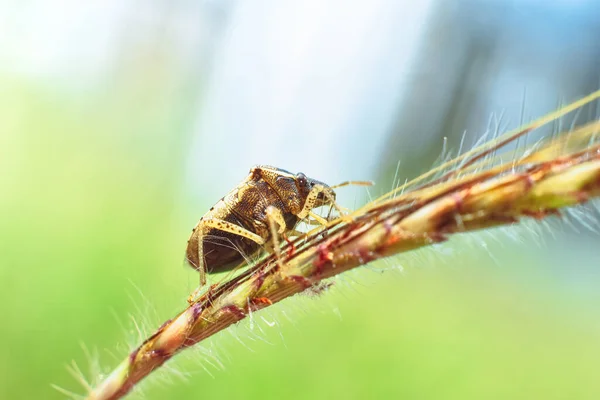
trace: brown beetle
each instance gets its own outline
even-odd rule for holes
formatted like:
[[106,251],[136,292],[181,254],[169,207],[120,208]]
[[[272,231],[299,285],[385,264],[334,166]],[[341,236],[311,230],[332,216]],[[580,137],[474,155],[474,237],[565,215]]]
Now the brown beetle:
[[[186,261],[200,273],[200,288],[206,283],[206,274],[231,270],[243,262],[245,255],[252,255],[273,241],[272,250],[279,254],[279,247],[276,235],[297,234],[295,227],[300,220],[308,221],[309,216],[319,224],[326,224],[327,220],[313,213],[314,208],[329,205],[342,212],[335,200],[336,195],[332,187],[313,179],[306,177],[303,173],[293,174],[285,170],[269,166],[256,166],[251,169],[247,178],[212,207],[198,222],[188,241],[186,253]],[[336,187],[348,184],[371,184],[368,182],[347,182]]]

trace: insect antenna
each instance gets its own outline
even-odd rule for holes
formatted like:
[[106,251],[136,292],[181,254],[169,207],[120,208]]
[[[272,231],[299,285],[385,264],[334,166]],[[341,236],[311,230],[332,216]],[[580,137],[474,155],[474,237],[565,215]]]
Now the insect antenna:
[[346,181],[339,184],[332,186],[330,186],[331,189],[335,189],[341,187],[352,185],[357,186],[373,186],[375,182],[369,181]]

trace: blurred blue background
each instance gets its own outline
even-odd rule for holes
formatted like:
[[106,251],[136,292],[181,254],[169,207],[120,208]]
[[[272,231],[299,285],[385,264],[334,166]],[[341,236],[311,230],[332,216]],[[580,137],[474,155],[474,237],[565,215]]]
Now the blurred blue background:
[[[193,225],[211,205],[242,179],[253,164],[271,164],[333,184],[350,179],[377,181],[369,193],[373,197],[392,188],[395,173],[401,182],[431,168],[442,151],[472,146],[485,132],[505,131],[597,89],[600,81],[600,7],[597,1],[481,0],[443,1],[232,1],[4,1],[0,2],[0,271],[4,350],[0,356],[0,398],[64,398],[51,384],[84,393],[64,367],[74,359],[92,383],[106,373],[148,334],[181,309],[198,280],[193,270],[182,265],[185,243]],[[600,301],[599,236],[588,228],[598,228],[598,212],[591,207],[568,218],[457,237],[450,242],[383,261],[337,278],[331,291],[317,299],[299,295],[185,352],[145,382],[131,398],[381,398],[460,399],[499,398],[596,399],[600,396]],[[368,199],[364,188],[339,189],[341,205],[355,207]],[[571,115],[528,139],[570,127],[575,117]],[[599,116],[595,104],[576,115],[577,124]]]

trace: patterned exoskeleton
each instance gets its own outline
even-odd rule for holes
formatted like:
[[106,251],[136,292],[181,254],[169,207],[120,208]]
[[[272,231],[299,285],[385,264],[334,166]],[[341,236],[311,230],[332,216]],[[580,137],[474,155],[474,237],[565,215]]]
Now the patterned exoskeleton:
[[279,254],[278,235],[298,234],[295,228],[298,222],[302,220],[324,224],[328,221],[312,212],[314,208],[329,205],[341,212],[340,208],[335,201],[336,194],[331,187],[319,181],[306,177],[303,173],[293,174],[285,170],[269,166],[255,166],[250,171],[246,179],[214,205],[200,220],[194,228],[187,245],[186,258],[190,265],[200,273],[200,289],[206,282],[206,274],[231,270],[245,261],[245,255],[250,256],[265,247]]

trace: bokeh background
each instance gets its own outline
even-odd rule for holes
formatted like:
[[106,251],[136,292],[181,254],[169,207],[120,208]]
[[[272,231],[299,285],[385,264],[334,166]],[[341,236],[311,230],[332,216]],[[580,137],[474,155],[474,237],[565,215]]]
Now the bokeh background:
[[[373,179],[378,185],[368,190],[371,197],[391,189],[396,171],[400,182],[430,168],[444,149],[457,151],[462,137],[467,148],[486,132],[505,131],[597,89],[600,82],[600,7],[597,1],[486,0],[369,1],[140,1],[0,1],[0,319],[0,399],[65,399],[51,384],[82,394],[84,390],[64,367],[74,360],[92,383],[116,365],[147,334],[184,307],[186,296],[194,289],[198,276],[182,262],[188,233],[203,213],[246,174],[252,164],[272,164],[332,183],[353,179]],[[420,399],[600,399],[600,253],[597,210],[589,209],[567,219],[462,236],[437,247],[406,254],[339,277],[330,291],[320,297],[296,296],[187,351],[141,385],[131,398],[160,399],[265,399],[397,398]],[[352,208],[368,198],[364,189],[348,188],[339,190],[341,204]],[[594,105],[578,114],[577,123],[600,116]],[[574,118],[565,118],[541,134],[569,127]]]

